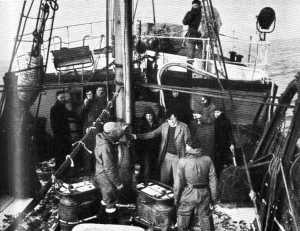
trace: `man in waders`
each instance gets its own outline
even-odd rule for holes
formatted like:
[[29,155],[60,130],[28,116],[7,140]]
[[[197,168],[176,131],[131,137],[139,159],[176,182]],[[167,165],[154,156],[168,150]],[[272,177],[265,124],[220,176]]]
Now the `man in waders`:
[[215,200],[216,202],[217,180],[215,170],[212,160],[209,156],[202,155],[200,148],[193,144],[186,144],[186,153],[185,157],[179,160],[175,179],[174,190],[174,200],[175,204],[178,208],[177,213],[177,223],[179,231],[195,230],[204,231],[212,231],[214,229],[210,206],[214,205]]
[[[188,30],[186,36],[187,37],[196,38],[200,38],[201,34],[198,30],[201,20],[202,16],[201,9],[201,4],[199,0],[193,0],[192,3],[192,9],[186,13],[186,14],[183,19],[183,24],[188,26]],[[199,50],[203,49],[202,48],[202,42],[200,41],[187,39],[186,44],[188,51],[188,58],[193,59],[195,56],[195,50],[197,44]]]
[[118,153],[117,144],[119,140],[125,133],[125,127],[122,123],[116,122],[106,122],[103,127],[103,132],[97,134],[96,136],[95,157],[96,161],[95,172],[95,181],[101,191],[102,197],[101,205],[105,206],[105,214],[109,223],[116,218],[116,207],[117,195],[119,191],[123,189],[123,185],[121,182],[118,172]]

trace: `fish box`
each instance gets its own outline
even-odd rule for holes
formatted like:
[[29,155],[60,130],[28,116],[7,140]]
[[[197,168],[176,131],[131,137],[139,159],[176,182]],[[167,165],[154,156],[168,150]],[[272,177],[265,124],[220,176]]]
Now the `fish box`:
[[137,185],[138,198],[137,199],[137,209],[135,219],[138,223],[141,223],[147,226],[151,226],[156,229],[167,230],[171,225],[175,223],[176,217],[176,213],[174,203],[173,204],[174,199],[174,195],[171,187],[155,181],[152,181],[147,183],[141,183]]

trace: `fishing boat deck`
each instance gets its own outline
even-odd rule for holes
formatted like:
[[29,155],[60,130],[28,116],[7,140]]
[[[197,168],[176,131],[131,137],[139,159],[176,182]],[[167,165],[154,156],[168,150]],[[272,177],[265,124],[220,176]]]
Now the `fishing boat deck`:
[[0,199],[0,230],[5,230],[9,225],[10,224],[9,221],[15,217],[24,210],[27,205],[34,199],[32,198],[15,198],[7,195],[3,195]]

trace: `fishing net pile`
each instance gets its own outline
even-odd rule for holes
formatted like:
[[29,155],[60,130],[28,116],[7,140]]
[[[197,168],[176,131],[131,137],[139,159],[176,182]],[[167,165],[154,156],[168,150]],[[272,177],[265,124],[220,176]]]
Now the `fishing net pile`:
[[255,230],[253,222],[255,217],[253,208],[243,208],[241,209],[233,207],[233,208],[223,205],[221,206],[216,206],[216,208],[213,213],[213,217],[214,221],[215,231],[222,231],[226,230],[231,231],[246,231]]

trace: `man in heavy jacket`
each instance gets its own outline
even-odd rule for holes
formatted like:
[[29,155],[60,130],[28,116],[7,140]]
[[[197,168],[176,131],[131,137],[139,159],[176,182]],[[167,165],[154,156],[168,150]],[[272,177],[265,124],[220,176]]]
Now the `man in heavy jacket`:
[[158,158],[158,165],[161,169],[160,178],[161,182],[170,185],[172,181],[174,182],[175,175],[179,158],[184,157],[186,144],[191,138],[190,131],[188,127],[185,123],[178,121],[177,112],[170,110],[167,114],[167,122],[164,123],[159,127],[153,131],[141,134],[137,134],[135,138],[144,140],[151,139],[155,137],[161,136],[161,141],[160,150]]
[[103,127],[103,132],[97,134],[96,137],[95,157],[96,161],[95,170],[95,181],[101,190],[102,198],[101,204],[105,206],[105,212],[108,214],[112,214],[116,212],[116,208],[115,206],[117,198],[117,190],[121,190],[123,187],[118,172],[118,156],[117,143],[120,138],[124,135],[124,128],[121,123],[115,122],[106,122]]
[[179,159],[177,170],[174,187],[174,200],[178,208],[177,215],[177,223],[179,231],[193,230],[208,231],[214,230],[210,207],[216,200],[217,181],[213,162],[209,156],[202,155],[201,151],[202,150],[195,145],[191,144],[186,146],[186,157]]
[[54,155],[56,159],[56,163],[58,167],[64,160],[66,155],[70,153],[71,151],[71,143],[70,130],[68,122],[68,112],[65,105],[65,92],[63,91],[59,91],[55,94],[57,99],[54,105],[51,107],[50,112],[50,122],[53,134],[54,142]]
[[[197,38],[201,36],[201,35],[198,31],[199,26],[201,21],[202,14],[201,13],[201,4],[199,0],[193,0],[192,3],[192,9],[186,13],[186,14],[183,19],[183,24],[188,26],[188,30],[186,36],[186,37]],[[201,41],[193,40],[187,40],[186,43],[188,50],[188,57],[190,58],[194,58],[195,54],[195,50],[196,44],[200,50],[201,48],[202,50],[202,45]]]

